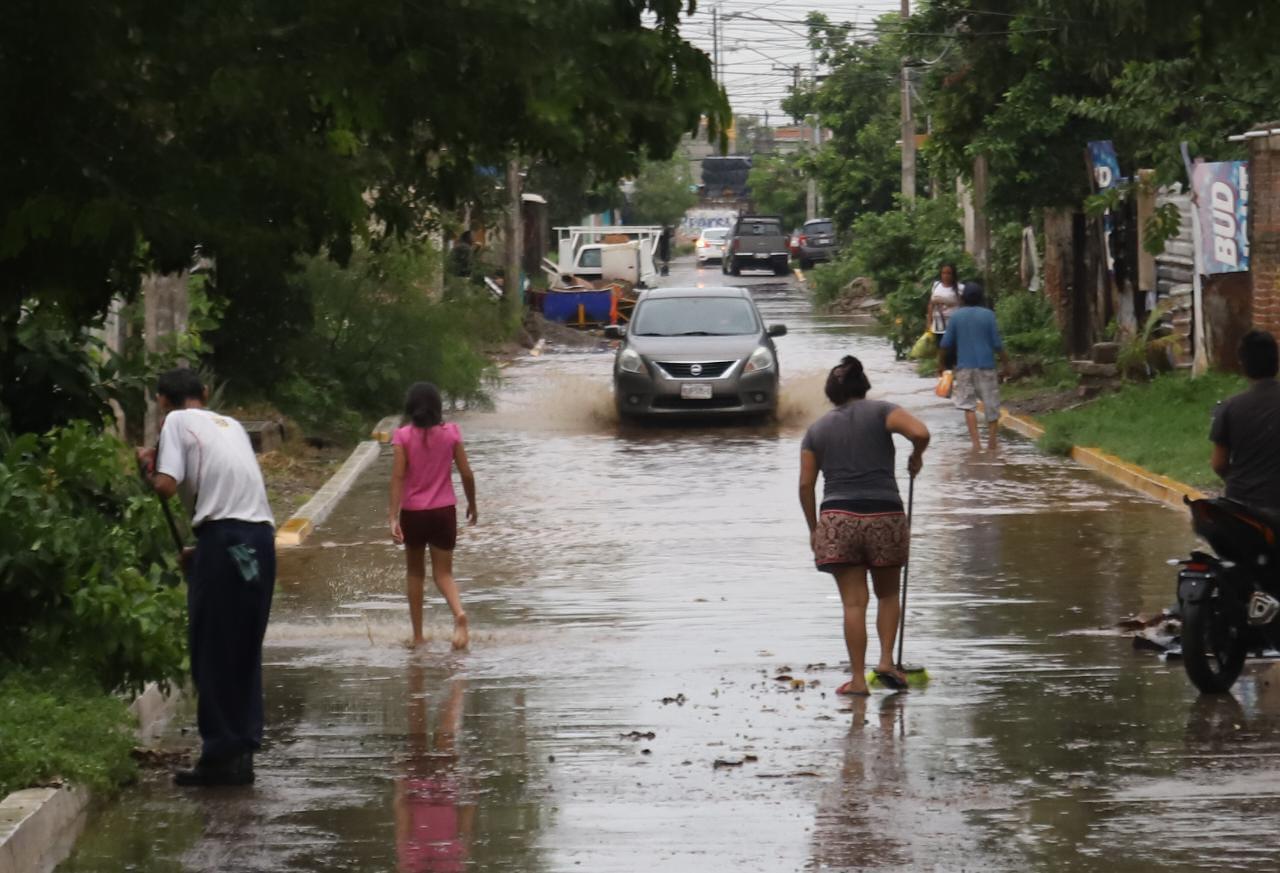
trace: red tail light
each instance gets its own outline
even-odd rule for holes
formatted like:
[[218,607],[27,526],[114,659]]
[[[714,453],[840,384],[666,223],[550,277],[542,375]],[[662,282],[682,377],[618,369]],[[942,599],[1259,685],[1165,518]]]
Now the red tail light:
[[1206,572],[1210,569],[1207,564],[1198,562],[1188,562],[1183,565],[1184,569],[1194,572]]
[[708,244],[706,240],[700,238],[697,243],[699,248],[705,248]]
[[803,234],[798,237],[798,246],[804,246],[807,242],[807,237]]
[[732,249],[735,253],[739,251],[740,240],[738,238],[734,238],[732,245]]

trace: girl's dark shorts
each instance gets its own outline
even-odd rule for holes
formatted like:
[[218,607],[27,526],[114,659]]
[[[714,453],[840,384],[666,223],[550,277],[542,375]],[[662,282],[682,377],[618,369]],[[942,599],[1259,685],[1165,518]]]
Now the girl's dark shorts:
[[400,510],[400,524],[404,539],[404,543],[407,548],[423,548],[429,545],[447,551],[455,550],[457,535],[457,523],[456,504],[444,507],[422,510]]

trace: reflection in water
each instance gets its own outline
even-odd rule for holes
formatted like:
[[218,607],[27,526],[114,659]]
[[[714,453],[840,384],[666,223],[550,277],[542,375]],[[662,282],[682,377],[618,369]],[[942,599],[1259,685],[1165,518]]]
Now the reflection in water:
[[446,684],[434,729],[429,728],[425,670],[420,663],[409,666],[407,692],[409,747],[402,775],[396,778],[395,804],[398,869],[402,873],[457,873],[464,870],[471,840],[475,809],[473,804],[462,802],[458,741],[461,730],[466,680],[452,677]]
[[811,866],[821,869],[871,869],[906,866],[912,856],[900,830],[886,825],[898,804],[895,800],[907,785],[903,745],[906,741],[904,695],[893,694],[886,697],[852,699],[852,724],[844,741],[843,755],[837,779],[825,789],[815,817]]

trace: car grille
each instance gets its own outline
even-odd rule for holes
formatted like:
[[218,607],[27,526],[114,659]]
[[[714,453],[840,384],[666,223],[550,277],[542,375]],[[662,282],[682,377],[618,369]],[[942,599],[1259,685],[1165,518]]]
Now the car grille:
[[[718,361],[714,362],[655,362],[669,377],[683,379],[695,378],[706,379],[719,378],[733,366],[734,361]],[[701,371],[695,374],[692,367],[699,366]]]
[[675,396],[660,396],[654,397],[652,405],[656,408],[690,410],[704,410],[734,408],[741,406],[741,399],[736,395],[715,397],[708,399],[697,400],[685,399]]

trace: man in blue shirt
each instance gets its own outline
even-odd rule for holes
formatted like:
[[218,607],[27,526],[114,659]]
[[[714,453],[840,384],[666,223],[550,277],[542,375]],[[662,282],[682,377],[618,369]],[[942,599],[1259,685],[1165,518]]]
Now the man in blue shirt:
[[983,305],[983,289],[980,283],[969,282],[964,285],[962,296],[963,306],[951,316],[940,344],[940,355],[945,356],[947,350],[956,349],[956,359],[952,399],[956,407],[964,411],[973,450],[981,450],[976,408],[981,399],[988,428],[988,447],[992,452],[998,448],[998,420],[1000,416],[999,377],[996,367],[997,355],[1004,366],[1008,363],[994,313]]

